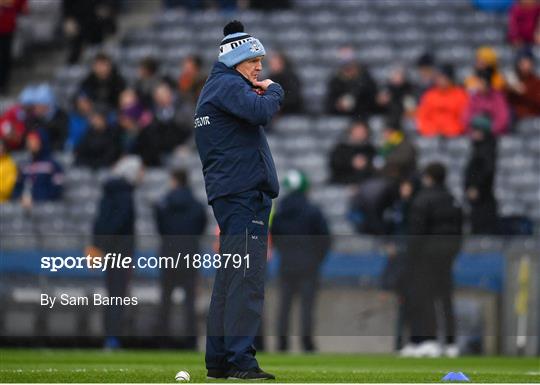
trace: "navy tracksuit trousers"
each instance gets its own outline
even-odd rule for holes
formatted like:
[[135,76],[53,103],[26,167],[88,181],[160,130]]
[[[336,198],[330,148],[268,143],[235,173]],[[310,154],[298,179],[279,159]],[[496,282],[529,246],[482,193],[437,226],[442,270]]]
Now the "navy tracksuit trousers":
[[257,368],[258,364],[255,358],[254,340],[259,331],[262,315],[264,299],[264,284],[267,254],[268,223],[272,201],[270,197],[261,191],[254,190],[215,199],[211,204],[220,229],[220,251],[223,263],[225,259],[224,254],[239,254],[243,258],[249,254],[249,267],[246,260],[242,258],[242,265],[237,269],[230,261],[227,267],[223,265],[217,270],[209,309],[207,327],[206,362],[207,369],[216,369],[227,370],[233,367],[242,370]]

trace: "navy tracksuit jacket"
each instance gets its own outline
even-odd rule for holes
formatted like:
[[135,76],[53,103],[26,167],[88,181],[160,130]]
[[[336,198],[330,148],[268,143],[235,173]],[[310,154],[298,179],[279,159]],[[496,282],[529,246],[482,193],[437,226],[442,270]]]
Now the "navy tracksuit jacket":
[[268,223],[272,199],[278,195],[279,186],[275,167],[263,129],[280,107],[285,92],[279,84],[271,84],[262,96],[253,91],[252,84],[238,72],[218,62],[214,66],[197,102],[195,121],[195,138],[202,164],[207,195],[220,229],[220,254],[238,254],[244,257],[248,255],[249,265],[245,258],[240,268],[222,266],[217,272],[208,316],[206,358],[206,368],[226,370],[233,368],[248,370],[258,367],[253,342],[260,325],[264,298],[264,280],[266,263]]

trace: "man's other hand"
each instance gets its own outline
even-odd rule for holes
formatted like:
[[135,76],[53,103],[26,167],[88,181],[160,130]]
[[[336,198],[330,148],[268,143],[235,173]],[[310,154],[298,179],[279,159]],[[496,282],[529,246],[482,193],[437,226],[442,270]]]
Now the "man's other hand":
[[263,89],[265,92],[269,86],[274,83],[273,81],[269,79],[264,79],[266,80],[259,81],[257,80],[253,82],[253,86],[256,87]]

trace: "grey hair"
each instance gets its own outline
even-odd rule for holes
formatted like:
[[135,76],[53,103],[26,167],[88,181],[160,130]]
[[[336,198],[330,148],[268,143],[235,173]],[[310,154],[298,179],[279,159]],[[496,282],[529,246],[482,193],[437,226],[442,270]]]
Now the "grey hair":
[[114,166],[112,170],[112,175],[126,179],[130,184],[136,184],[138,176],[142,168],[142,162],[140,157],[135,155],[128,155],[120,158]]

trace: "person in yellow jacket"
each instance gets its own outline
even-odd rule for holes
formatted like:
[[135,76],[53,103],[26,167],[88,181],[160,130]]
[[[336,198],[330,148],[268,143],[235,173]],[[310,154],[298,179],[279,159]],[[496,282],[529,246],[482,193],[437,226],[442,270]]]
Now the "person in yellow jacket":
[[8,153],[4,143],[1,139],[0,141],[0,203],[7,201],[10,197],[15,185],[17,178],[17,167],[15,163],[11,157]]
[[475,71],[465,79],[464,85],[468,92],[472,92],[477,91],[480,87],[481,81],[476,74],[478,69],[479,70],[493,69],[493,74],[491,80],[491,88],[498,91],[504,90],[505,84],[505,80],[503,74],[498,68],[498,60],[496,51],[492,47],[486,46],[479,47],[476,52],[476,56]]

